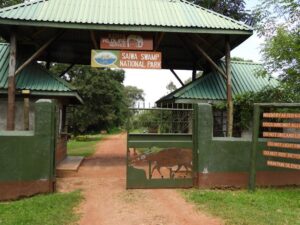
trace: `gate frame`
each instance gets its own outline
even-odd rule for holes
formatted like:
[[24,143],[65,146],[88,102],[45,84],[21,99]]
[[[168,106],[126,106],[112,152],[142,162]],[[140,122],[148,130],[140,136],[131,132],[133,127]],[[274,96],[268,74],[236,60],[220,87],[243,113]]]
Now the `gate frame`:
[[[184,186],[182,188],[190,188],[197,187],[198,175],[197,169],[198,167],[198,141],[197,137],[198,129],[198,118],[197,114],[198,112],[197,108],[198,109],[197,105],[193,104],[191,109],[187,109],[183,108],[184,109],[164,108],[131,108],[129,109],[136,110],[150,110],[183,111],[188,111],[192,112],[192,133],[184,134],[186,133],[173,133],[167,134],[169,133],[157,134],[130,134],[133,136],[147,137],[145,139],[151,138],[151,136],[154,137],[159,137],[163,138],[164,136],[167,137],[180,137],[191,136],[191,148],[193,153],[192,156],[192,164],[193,162],[192,169],[192,177],[189,179],[192,179],[192,183],[190,187]],[[129,187],[128,182],[128,174],[129,162],[128,153],[130,146],[130,135],[128,127],[127,126],[127,131],[126,164],[126,188],[129,189],[140,188],[138,187]],[[172,187],[172,185],[168,186],[156,187],[154,184],[154,187],[148,186],[150,187],[140,187],[143,188],[179,188],[181,187]],[[172,147],[180,147],[178,146],[169,146]],[[167,144],[167,141],[164,143]]]

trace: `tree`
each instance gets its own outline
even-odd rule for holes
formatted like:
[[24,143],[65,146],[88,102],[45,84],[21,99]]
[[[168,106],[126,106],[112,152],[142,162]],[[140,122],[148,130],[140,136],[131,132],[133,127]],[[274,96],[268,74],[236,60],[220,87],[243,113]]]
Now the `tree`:
[[166,87],[169,92],[170,93],[176,90],[177,88],[175,84],[171,81],[170,82]]
[[127,105],[130,107],[134,107],[138,101],[144,101],[144,96],[145,94],[143,90],[138,88],[134,86],[125,86],[125,94],[127,102]]
[[97,131],[104,129],[108,129],[120,126],[125,123],[127,112],[127,106],[124,97],[124,88],[123,84],[125,71],[121,70],[113,70],[107,69],[103,70],[91,68],[90,66],[75,66],[69,73],[72,83],[76,88],[82,98],[83,98],[84,104],[75,108],[72,119],[73,127],[74,131],[78,133]]
[[[265,69],[264,74],[277,74],[282,83],[282,86],[290,92],[297,94],[300,93],[300,5],[300,0],[282,0],[278,1],[270,0],[263,0],[261,4],[258,5],[254,11],[256,22],[256,30],[260,36],[264,37],[265,41],[262,48],[263,58]],[[296,100],[297,96],[295,96]]]
[[245,9],[245,1],[243,0],[234,0],[236,1],[228,0],[188,0],[191,2],[197,5],[207,8],[224,15],[232,18],[236,20],[247,22],[249,24],[251,24],[252,20],[250,15]]
[[24,2],[26,1],[23,0],[0,0],[0,8],[8,7],[14,5]]
[[249,59],[245,59],[241,57],[231,57],[232,62],[233,61],[246,62],[253,62],[253,60]]
[[[22,3],[25,1],[23,0],[0,0],[0,8],[8,7],[16,4]],[[0,42],[6,42],[1,36],[0,37]]]

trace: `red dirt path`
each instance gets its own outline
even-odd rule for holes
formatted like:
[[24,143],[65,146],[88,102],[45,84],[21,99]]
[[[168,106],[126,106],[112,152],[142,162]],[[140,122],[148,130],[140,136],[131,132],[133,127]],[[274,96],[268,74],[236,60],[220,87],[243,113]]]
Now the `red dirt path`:
[[57,184],[58,191],[62,192],[66,192],[78,189],[81,189],[85,198],[78,210],[81,215],[80,225],[217,225],[222,224],[221,220],[209,216],[196,210],[192,205],[184,200],[176,190],[165,189],[157,190],[125,190],[125,172],[126,166],[125,162],[126,152],[126,134],[113,135],[97,144],[97,150],[95,154],[85,160],[76,175],[58,179]]

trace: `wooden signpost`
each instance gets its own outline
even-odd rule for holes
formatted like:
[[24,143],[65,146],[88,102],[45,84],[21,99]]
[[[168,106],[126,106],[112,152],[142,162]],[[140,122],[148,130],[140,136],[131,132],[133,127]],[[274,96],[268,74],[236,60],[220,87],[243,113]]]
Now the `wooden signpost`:
[[[292,128],[293,129],[300,129],[300,123],[290,122],[263,122],[262,126],[266,128],[282,128],[284,132],[263,132],[263,137],[270,138],[275,138],[288,139],[287,142],[283,142],[271,141],[267,142],[267,146],[270,150],[264,150],[263,153],[264,156],[268,157],[267,164],[269,166],[283,168],[293,169],[300,170],[300,164],[293,162],[286,162],[287,159],[294,160],[300,160],[300,152],[296,152],[296,150],[300,150],[300,144],[293,143],[289,143],[289,139],[300,139],[300,133],[296,132],[294,133],[290,131],[287,134],[284,129]],[[286,120],[291,119],[296,119],[300,118],[300,113],[264,113],[263,116],[264,119],[282,119]],[[285,161],[278,161],[280,159],[285,159]],[[273,160],[273,158],[280,158],[277,160]],[[274,150],[269,148],[277,148]],[[291,150],[288,153],[287,150]]]

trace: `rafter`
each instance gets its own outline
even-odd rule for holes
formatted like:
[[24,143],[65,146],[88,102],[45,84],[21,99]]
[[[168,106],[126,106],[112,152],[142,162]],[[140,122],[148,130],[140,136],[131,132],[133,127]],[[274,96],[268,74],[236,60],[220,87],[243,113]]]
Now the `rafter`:
[[57,34],[49,40],[44,44],[29,58],[16,70],[15,74],[16,76],[28,65],[34,60],[42,54],[45,49],[57,39],[64,33],[62,32],[60,32]]
[[170,69],[170,70],[180,83],[183,87],[184,85],[184,83],[182,81],[173,69]]

